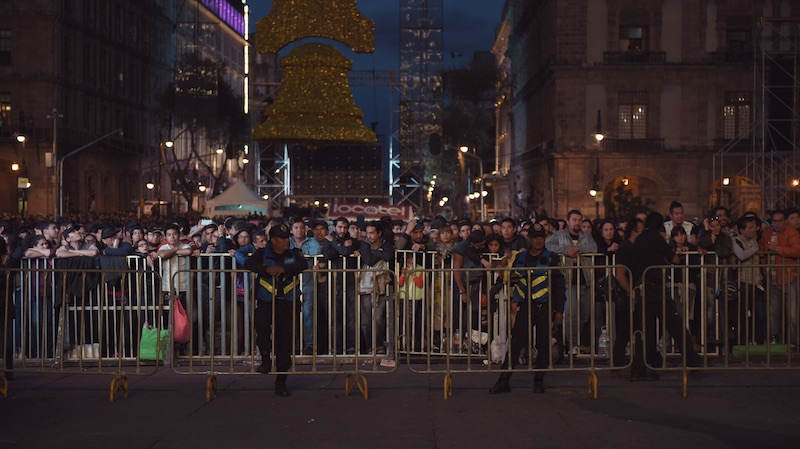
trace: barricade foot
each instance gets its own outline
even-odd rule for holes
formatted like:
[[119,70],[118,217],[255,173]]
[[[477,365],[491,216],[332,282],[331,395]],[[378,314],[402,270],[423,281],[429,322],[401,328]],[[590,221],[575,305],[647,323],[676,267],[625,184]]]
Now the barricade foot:
[[358,373],[354,374],[348,374],[346,377],[346,396],[348,396],[355,386],[358,388],[365,400],[369,399],[368,398],[368,387],[366,378],[361,374]]
[[217,397],[217,377],[214,375],[210,375],[207,381],[206,388],[206,401],[208,402],[213,399]]
[[591,396],[596,400],[598,396],[598,378],[595,371],[589,371],[588,380],[588,391]]
[[444,379],[444,400],[446,400],[450,397],[451,397],[453,393],[452,388],[452,376],[450,373],[446,373]]
[[684,399],[687,397],[688,391],[688,370],[684,368],[682,372],[682,395]]
[[3,396],[3,397],[7,398],[8,394],[8,379],[5,374],[4,372],[1,377],[2,377],[2,387],[0,387],[0,392]]
[[119,391],[123,391],[123,398],[128,398],[129,386],[128,380],[125,373],[120,373],[111,381],[110,392],[110,402],[114,402],[116,393]]

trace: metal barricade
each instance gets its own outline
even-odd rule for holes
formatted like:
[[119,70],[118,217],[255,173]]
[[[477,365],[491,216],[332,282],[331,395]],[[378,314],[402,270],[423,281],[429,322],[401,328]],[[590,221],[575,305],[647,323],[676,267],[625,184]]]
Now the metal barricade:
[[6,362],[11,359],[15,371],[21,372],[113,374],[110,399],[120,390],[127,396],[127,373],[142,374],[150,367],[157,369],[159,357],[154,360],[142,360],[139,355],[141,326],[154,327],[156,332],[166,328],[157,275],[153,270],[145,267],[144,260],[137,257],[100,256],[95,258],[83,257],[78,265],[47,258],[23,260],[19,269],[7,269],[3,273],[7,280],[8,299],[5,322],[11,331],[3,343]]
[[[176,345],[172,337],[169,345],[174,354],[170,361],[176,373],[208,375],[207,399],[216,396],[216,376],[224,374],[260,374],[264,373],[298,375],[329,374],[346,374],[346,393],[357,387],[366,399],[368,391],[364,374],[392,372],[396,366],[393,360],[395,319],[392,274],[388,268],[334,269],[329,262],[322,268],[315,266],[303,272],[293,289],[300,289],[301,300],[291,302],[280,300],[268,302],[260,301],[256,295],[258,287],[255,274],[236,266],[233,258],[225,255],[209,257],[200,256],[193,268],[163,272],[171,275],[171,298],[188,298],[184,305],[193,331],[188,343]],[[282,324],[270,328],[270,354],[275,354],[276,332],[282,332],[278,338],[291,338],[290,366],[278,369],[274,358],[265,357],[259,345],[259,310],[268,310],[270,322]],[[310,348],[306,346],[303,311],[305,301],[311,301],[312,336]],[[366,283],[363,278],[369,274],[375,287],[369,291],[362,290]],[[312,288],[303,292],[303,281],[307,281]],[[357,258],[352,258],[353,263],[361,263]],[[382,281],[384,289],[377,287]]]
[[[642,321],[645,361],[648,368],[667,371],[681,371],[683,375],[683,396],[687,394],[688,372],[701,370],[782,369],[796,369],[798,330],[798,279],[793,275],[800,267],[796,262],[789,264],[776,264],[771,253],[770,263],[758,266],[733,264],[718,264],[715,258],[696,264],[685,264],[681,266],[656,266],[648,268],[643,275],[664,281],[645,283]],[[673,281],[677,269],[686,276],[693,270],[700,272],[695,277],[700,284],[693,309],[690,301],[675,302],[675,293],[689,297],[690,289],[684,282],[677,290]],[[762,270],[765,274],[763,285],[748,283],[752,278],[744,270]],[[674,332],[679,332],[686,337],[675,338]],[[670,320],[670,313],[676,314],[678,319]],[[783,275],[779,283],[778,271]]]
[[[487,257],[487,267],[454,269],[450,264],[442,264],[435,254],[398,251],[396,270],[399,325],[398,332],[398,349],[414,372],[429,374],[444,374],[445,399],[452,394],[452,374],[457,373],[488,373],[514,372],[585,371],[589,373],[590,393],[597,395],[597,381],[595,370],[624,369],[630,362],[615,360],[610,349],[617,336],[615,329],[615,300],[611,297],[616,288],[613,281],[614,265],[583,265],[572,267],[547,267],[511,268],[500,266],[498,256]],[[556,327],[552,319],[552,305],[548,303],[546,312],[541,305],[528,302],[520,308],[528,313],[525,330],[516,329],[518,340],[534,342],[534,346],[520,345],[529,349],[535,346],[536,339],[548,341],[545,366],[535,364],[538,351],[525,353],[523,363],[511,363],[508,356],[513,345],[508,343],[520,306],[516,300],[532,297],[531,287],[555,275],[564,277],[578,270],[588,270],[591,284],[584,299],[590,301],[591,317],[586,324],[591,333],[601,328],[595,318],[595,301],[610,301],[601,317],[608,317],[606,333],[609,342],[601,354],[594,335],[590,336],[587,354],[577,355],[568,351],[565,360],[563,340],[568,322]],[[621,348],[624,356],[625,345],[632,337],[632,309],[626,307],[624,318],[628,330],[627,339]],[[468,295],[462,303],[453,276],[462,276]],[[598,297],[601,290],[609,293],[607,297]],[[569,286],[565,285],[564,296],[569,295]],[[546,314],[546,325],[542,320]]]

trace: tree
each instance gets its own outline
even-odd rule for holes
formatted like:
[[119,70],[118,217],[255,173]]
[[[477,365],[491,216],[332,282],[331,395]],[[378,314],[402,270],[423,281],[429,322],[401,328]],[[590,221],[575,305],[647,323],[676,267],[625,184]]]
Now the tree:
[[635,212],[639,210],[649,210],[655,203],[653,200],[648,198],[643,200],[640,196],[635,196],[632,190],[626,188],[625,184],[620,184],[613,190],[612,195],[604,197],[604,203],[606,211],[606,216],[611,217],[626,217],[630,216]]
[[[237,157],[239,149],[249,141],[250,125],[243,109],[243,98],[237,95],[223,77],[224,69],[223,65],[194,53],[188,53],[182,57],[176,66],[176,79],[157,96],[155,114],[160,118],[159,123],[166,124],[166,128],[181,129],[175,136],[163,135],[163,126],[159,134],[161,139],[174,138],[187,132],[190,143],[189,155],[178,154],[176,146],[167,149],[161,144],[161,163],[166,167],[174,189],[182,195],[191,209],[193,196],[203,176],[207,174],[212,180],[212,196],[221,192],[228,181],[225,170],[229,158]],[[222,162],[216,166],[210,162],[216,153],[207,148],[209,154],[201,154],[197,141],[202,137],[208,144],[224,148]]]
[[[457,149],[461,144],[475,149],[476,155],[484,161],[494,156],[495,128],[494,106],[498,76],[497,71],[493,63],[494,59],[490,58],[480,63],[474,63],[468,67],[446,71],[443,76],[444,98],[445,105],[443,113],[443,132],[448,150],[443,152],[442,158],[437,161],[444,172],[445,167],[450,167],[449,189],[454,192],[459,200],[454,205],[458,214],[466,194],[465,187],[467,181],[463,178],[464,164],[474,164],[474,160],[458,158]],[[460,177],[455,170],[460,170]]]

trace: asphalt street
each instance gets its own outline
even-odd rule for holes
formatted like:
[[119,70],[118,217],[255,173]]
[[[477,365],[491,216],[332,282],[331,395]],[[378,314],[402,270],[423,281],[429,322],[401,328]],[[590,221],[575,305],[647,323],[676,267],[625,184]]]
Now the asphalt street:
[[543,394],[533,393],[532,374],[518,373],[512,379],[512,393],[496,395],[486,393],[496,377],[488,374],[454,374],[452,396],[445,401],[442,374],[417,374],[404,365],[389,374],[367,375],[370,399],[366,400],[356,391],[345,396],[345,375],[292,375],[288,381],[292,397],[277,397],[273,390],[273,375],[218,375],[218,397],[206,402],[206,375],[178,374],[167,368],[129,377],[129,396],[108,400],[112,375],[78,374],[16,373],[7,398],[0,397],[0,448],[270,448],[508,448],[749,448],[800,448],[800,373],[796,371],[710,371],[690,378],[687,398],[683,398],[681,376],[676,372],[665,372],[659,381],[632,382],[605,372],[598,373],[599,393],[597,400],[588,393],[586,373],[549,373],[546,379],[547,391]]

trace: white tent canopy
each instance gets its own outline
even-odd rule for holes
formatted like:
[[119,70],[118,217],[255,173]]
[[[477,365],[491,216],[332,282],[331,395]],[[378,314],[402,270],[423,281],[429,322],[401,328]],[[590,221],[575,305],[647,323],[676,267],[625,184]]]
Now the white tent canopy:
[[263,214],[269,216],[269,202],[261,198],[241,181],[235,180],[224,192],[206,202],[204,216],[211,217],[222,215],[244,216],[254,214]]

